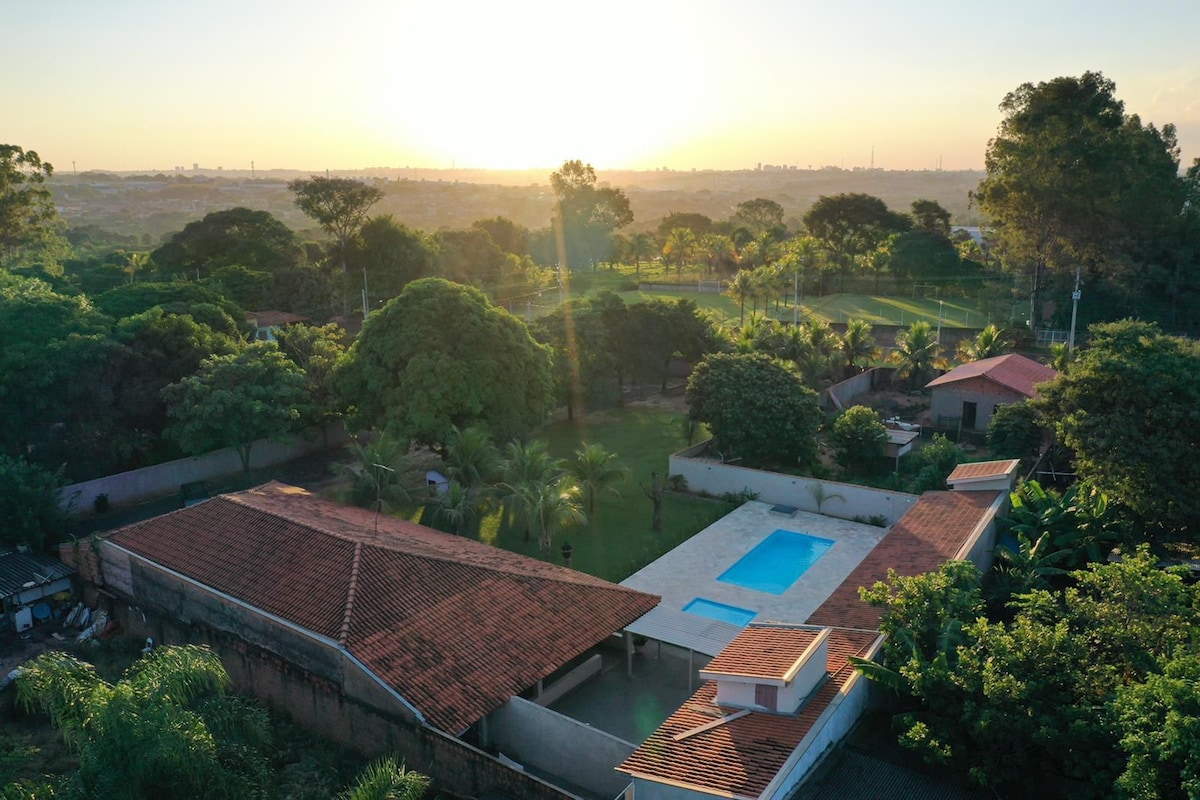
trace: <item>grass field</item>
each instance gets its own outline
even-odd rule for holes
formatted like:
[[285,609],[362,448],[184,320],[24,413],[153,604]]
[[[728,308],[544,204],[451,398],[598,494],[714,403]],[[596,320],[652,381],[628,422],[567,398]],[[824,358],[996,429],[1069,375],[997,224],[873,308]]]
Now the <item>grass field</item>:
[[[726,514],[732,507],[722,501],[665,493],[663,504],[663,531],[651,531],[653,504],[643,493],[638,481],[649,486],[652,470],[665,480],[669,453],[686,446],[680,429],[678,413],[664,409],[640,406],[599,412],[582,421],[553,423],[538,433],[555,457],[569,459],[582,442],[599,443],[618,455],[619,464],[628,471],[625,482],[617,487],[621,494],[598,494],[594,513],[586,526],[555,537],[549,560],[562,564],[561,547],[565,539],[573,547],[572,568],[616,583]],[[480,520],[475,535],[484,542],[536,558],[543,558],[537,540],[526,541],[524,531],[504,527],[498,510]],[[413,520],[420,517],[420,511],[403,515]]]

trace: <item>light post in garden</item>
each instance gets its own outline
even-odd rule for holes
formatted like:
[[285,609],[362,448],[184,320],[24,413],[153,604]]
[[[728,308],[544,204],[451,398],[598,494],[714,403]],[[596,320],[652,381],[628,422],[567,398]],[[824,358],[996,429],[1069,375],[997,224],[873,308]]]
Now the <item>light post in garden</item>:
[[564,542],[561,548],[561,553],[566,567],[570,568],[572,559],[573,549],[569,541],[564,541]]

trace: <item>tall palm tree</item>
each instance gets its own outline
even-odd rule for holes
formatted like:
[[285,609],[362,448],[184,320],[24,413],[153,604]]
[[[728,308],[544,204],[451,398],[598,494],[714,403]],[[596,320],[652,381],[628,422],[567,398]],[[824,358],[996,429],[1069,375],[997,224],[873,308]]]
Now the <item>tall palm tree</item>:
[[354,784],[337,796],[337,800],[421,800],[430,785],[430,779],[423,774],[406,769],[403,764],[392,758],[384,758],[369,765],[360,772]]
[[929,322],[922,320],[913,323],[908,329],[898,332],[896,340],[896,349],[889,355],[889,359],[898,366],[897,374],[902,379],[910,381],[910,384],[923,385],[928,374],[940,359],[941,347]]
[[485,509],[485,496],[472,490],[457,480],[452,478],[434,506],[434,518],[437,525],[458,535],[463,535]]
[[146,797],[192,797],[197,798],[264,797],[268,791],[269,763],[264,754],[270,739],[269,721],[262,710],[225,692],[230,680],[217,655],[207,647],[190,645],[158,647],[133,664],[115,684],[103,680],[91,665],[61,651],[50,651],[25,664],[16,682],[17,701],[25,710],[45,712],[79,756],[79,780],[86,796],[130,800]]
[[743,269],[738,271],[727,287],[725,293],[738,300],[740,309],[739,320],[739,326],[744,324],[745,319],[744,308],[747,297],[753,293],[753,280],[749,270]]
[[669,261],[674,261],[678,277],[681,273],[683,268],[692,258],[697,246],[697,240],[694,232],[688,228],[678,227],[671,230],[663,246],[663,256]]
[[994,324],[989,324],[972,339],[963,340],[959,345],[957,352],[959,359],[965,362],[971,362],[1002,355],[1010,349],[1003,332]]
[[872,332],[872,325],[865,320],[859,319],[852,319],[847,322],[846,329],[841,339],[840,349],[846,360],[847,373],[852,373],[856,371],[860,361],[869,361],[878,357],[879,349],[876,345]]
[[569,473],[573,476],[586,496],[587,515],[591,516],[594,512],[595,497],[598,492],[607,490],[618,496],[620,494],[615,485],[623,481],[626,475],[626,470],[616,464],[617,454],[609,451],[598,443],[590,444],[584,443],[575,453],[575,458],[568,466]]
[[588,520],[580,505],[580,487],[572,475],[564,475],[553,481],[537,483],[528,487],[528,505],[533,527],[538,536],[539,546],[544,556],[548,557],[555,535],[563,531],[585,525]]
[[523,444],[517,441],[511,441],[505,447],[501,461],[502,480],[496,489],[504,509],[505,523],[509,525],[522,525],[527,542],[532,523],[527,502],[530,496],[528,489],[532,484],[554,481],[566,471],[563,460],[551,457],[545,443],[539,439]]

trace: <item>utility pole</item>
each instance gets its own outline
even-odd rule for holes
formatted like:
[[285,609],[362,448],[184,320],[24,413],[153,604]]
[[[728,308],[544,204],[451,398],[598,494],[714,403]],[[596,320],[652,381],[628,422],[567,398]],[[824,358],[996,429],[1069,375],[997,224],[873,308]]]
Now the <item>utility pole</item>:
[[939,311],[937,333],[936,341],[940,345],[940,339],[942,327],[943,315],[943,311],[944,301],[939,299]]
[[798,324],[798,301],[799,275],[798,271],[794,271],[793,307],[793,327],[795,328]]
[[370,312],[369,304],[367,282],[367,270],[364,264],[363,271],[363,277],[364,283],[362,291],[363,314],[364,322]]
[[1081,297],[1080,285],[1081,267],[1077,265],[1075,280],[1075,286],[1072,295],[1072,312],[1071,323],[1068,341],[1068,348],[1069,352],[1073,352],[1075,341],[1075,335],[1078,303]]

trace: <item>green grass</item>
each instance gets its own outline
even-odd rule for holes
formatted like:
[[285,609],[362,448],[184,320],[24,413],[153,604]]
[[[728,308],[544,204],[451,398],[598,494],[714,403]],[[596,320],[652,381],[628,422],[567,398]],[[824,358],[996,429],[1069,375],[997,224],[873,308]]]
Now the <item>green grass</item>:
[[[665,481],[670,453],[686,446],[680,427],[680,414],[662,409],[639,407],[613,409],[593,416],[590,420],[553,423],[538,433],[556,457],[570,459],[582,442],[601,444],[618,455],[620,465],[628,471],[625,481],[617,487],[619,495],[608,491],[597,496],[595,510],[587,525],[555,537],[548,560],[562,564],[561,547],[565,539],[573,547],[572,568],[615,582],[620,581],[728,513],[731,507],[722,501],[665,493],[663,504],[663,531],[651,531],[653,507],[638,482],[649,485],[653,470]],[[504,527],[498,510],[481,519],[474,533],[480,541],[535,558],[543,558],[537,540],[526,541],[524,530]],[[417,521],[421,516],[421,509],[410,509],[400,515]]]

